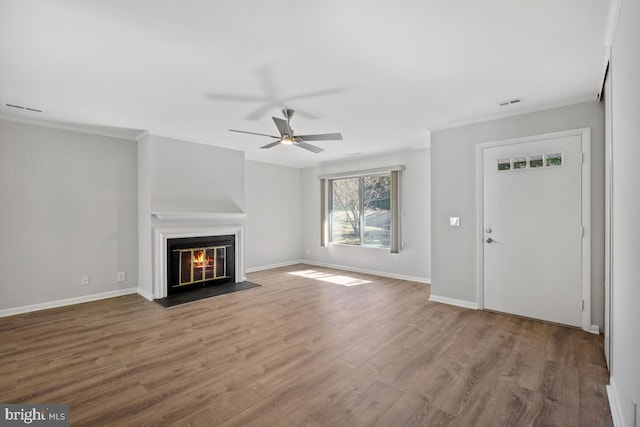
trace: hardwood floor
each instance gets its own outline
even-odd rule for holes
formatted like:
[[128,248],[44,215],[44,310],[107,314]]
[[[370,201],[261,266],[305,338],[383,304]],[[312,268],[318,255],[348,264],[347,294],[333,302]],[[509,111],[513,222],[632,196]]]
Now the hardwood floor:
[[429,285],[302,265],[249,274],[247,279],[263,286],[167,309],[134,295],[0,319],[0,403],[70,403],[71,425],[149,426],[154,425],[237,426],[612,426],[605,388],[608,378],[601,337],[578,330],[501,314],[458,308],[428,301]]

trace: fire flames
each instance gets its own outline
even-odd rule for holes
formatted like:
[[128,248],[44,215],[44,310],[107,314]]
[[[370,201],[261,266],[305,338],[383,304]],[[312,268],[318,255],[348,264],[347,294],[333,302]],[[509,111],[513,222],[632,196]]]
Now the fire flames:
[[210,266],[213,264],[213,260],[211,257],[207,256],[205,261],[204,252],[203,250],[196,250],[198,251],[194,251],[193,256],[193,260],[192,260],[194,267],[199,268],[197,267],[202,267],[204,261],[205,264],[206,262],[206,266]]

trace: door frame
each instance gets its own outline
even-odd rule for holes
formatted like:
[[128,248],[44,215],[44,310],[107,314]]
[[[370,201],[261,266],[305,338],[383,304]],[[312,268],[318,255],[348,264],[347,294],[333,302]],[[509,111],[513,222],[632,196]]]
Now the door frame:
[[476,235],[477,239],[476,252],[477,256],[476,274],[477,296],[478,309],[484,309],[484,206],[483,157],[485,149],[504,146],[572,136],[579,136],[581,141],[582,159],[581,177],[582,199],[582,225],[585,232],[581,242],[582,270],[582,329],[595,334],[599,333],[598,327],[591,324],[591,153],[590,149],[591,143],[590,127],[530,136],[476,144]]

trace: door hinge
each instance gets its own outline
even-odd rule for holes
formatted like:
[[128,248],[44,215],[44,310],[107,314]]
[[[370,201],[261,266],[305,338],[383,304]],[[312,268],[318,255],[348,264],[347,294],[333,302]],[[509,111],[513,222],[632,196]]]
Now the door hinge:
[[585,233],[585,229],[584,226],[581,226],[581,237],[584,237]]
[[585,163],[584,162],[584,156],[585,158],[583,151],[581,154],[581,164]]
[[584,311],[584,300],[581,300],[581,311]]

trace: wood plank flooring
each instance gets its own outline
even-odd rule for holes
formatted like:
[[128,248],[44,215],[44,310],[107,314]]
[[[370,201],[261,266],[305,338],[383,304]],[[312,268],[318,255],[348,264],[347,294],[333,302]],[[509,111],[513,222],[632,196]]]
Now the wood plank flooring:
[[248,279],[263,286],[167,309],[134,295],[0,319],[0,403],[69,403],[72,426],[150,426],[157,425],[236,426],[612,426],[605,388],[608,378],[601,337],[575,329],[500,314],[464,309],[428,301],[429,285],[303,265],[249,274]]

